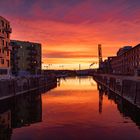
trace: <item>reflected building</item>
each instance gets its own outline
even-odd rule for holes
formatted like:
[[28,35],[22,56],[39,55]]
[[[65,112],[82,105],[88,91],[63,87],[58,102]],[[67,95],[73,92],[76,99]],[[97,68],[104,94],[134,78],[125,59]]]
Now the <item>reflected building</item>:
[[32,95],[32,93],[26,96],[24,94],[24,99],[22,95],[20,97],[19,96],[17,101],[16,99],[16,106],[15,106],[13,111],[12,112],[12,127],[15,128],[19,128],[24,126],[28,126],[32,124],[32,123],[41,122],[42,120],[42,109],[41,94],[36,93],[38,94],[33,93]]
[[100,115],[102,112],[103,100],[104,91],[103,90],[101,86],[102,85],[97,84],[97,87],[99,91],[99,111]]
[[140,129],[140,109],[130,103],[122,98],[118,95],[113,92],[109,91],[108,89],[103,86],[99,84],[98,83],[99,97],[99,113],[103,112],[102,111],[102,109],[103,103],[102,105],[103,99],[103,95],[107,95],[109,100],[112,100],[117,106],[117,108],[119,111],[123,116],[124,117],[129,117]]
[[131,104],[122,98],[117,95],[114,94],[116,93],[110,92],[109,93],[110,99],[114,101],[117,106],[118,109],[123,116],[127,118],[127,117],[131,118],[132,121],[135,122],[135,123],[140,129],[140,109],[139,109],[135,106]]
[[11,111],[9,110],[0,114],[0,140],[10,140],[11,138],[12,131],[11,122]]
[[17,97],[13,99],[3,102],[5,103],[1,102],[0,105],[4,107],[0,109],[0,140],[11,140],[12,130],[18,128],[25,126],[28,126],[34,123],[41,122],[42,120],[42,105],[41,94],[37,93],[33,92],[35,93],[30,93],[22,95],[20,95]]

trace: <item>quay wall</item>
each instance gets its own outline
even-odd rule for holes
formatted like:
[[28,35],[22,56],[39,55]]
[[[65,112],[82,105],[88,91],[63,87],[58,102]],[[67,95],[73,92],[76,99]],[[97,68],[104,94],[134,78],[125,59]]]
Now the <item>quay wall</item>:
[[139,108],[140,108],[140,81],[136,80],[137,81],[133,80],[124,79],[117,78],[117,76],[112,77],[99,75],[94,75],[94,80],[108,88],[110,90],[117,94],[126,100]]
[[39,90],[41,92],[45,92],[57,86],[57,78],[55,77],[51,77],[39,76],[37,77],[25,77],[6,79],[1,79],[0,82],[0,100],[6,99],[17,95],[25,93],[30,91]]

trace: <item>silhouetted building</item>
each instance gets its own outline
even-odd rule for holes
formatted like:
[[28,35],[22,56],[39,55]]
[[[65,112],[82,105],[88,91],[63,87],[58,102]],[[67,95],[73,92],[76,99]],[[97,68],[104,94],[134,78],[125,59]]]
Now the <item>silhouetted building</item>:
[[118,56],[124,55],[122,54],[130,50],[131,48],[132,50],[132,46],[124,46],[124,47],[119,49],[117,53],[117,57]]
[[11,52],[11,66],[12,74],[17,75],[36,74],[40,74],[41,72],[41,44],[37,43],[23,41],[11,40],[12,51]]
[[138,44],[138,45],[132,48],[129,47],[129,50],[128,48],[126,52],[126,48],[124,52],[124,50],[119,50],[118,52],[118,56],[114,57],[111,61],[111,64],[112,70],[114,74],[118,74],[133,75],[139,71],[140,67],[140,44]]
[[102,72],[105,73],[112,73],[113,70],[112,69],[111,62],[114,57],[113,55],[112,57],[108,57],[107,59],[102,62]]
[[0,77],[1,75],[5,75],[9,74],[10,68],[10,34],[12,31],[11,27],[10,29],[10,25],[9,21],[8,21],[4,18],[0,16]]

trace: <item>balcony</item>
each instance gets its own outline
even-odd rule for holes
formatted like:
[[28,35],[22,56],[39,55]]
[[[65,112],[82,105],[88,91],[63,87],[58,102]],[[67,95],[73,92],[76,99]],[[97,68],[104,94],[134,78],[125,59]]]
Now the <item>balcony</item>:
[[4,50],[9,51],[7,50],[11,51],[12,50],[11,46],[7,45],[9,46],[3,46]]
[[3,57],[3,56],[0,52],[0,59],[4,58]]
[[7,51],[11,51],[11,47],[9,46],[4,46],[4,50]]
[[4,50],[8,51],[9,49],[9,47],[4,47]]
[[7,33],[12,33],[12,28],[8,27],[10,28],[6,28],[3,30]]
[[3,33],[1,31],[0,34],[0,38],[5,38]]

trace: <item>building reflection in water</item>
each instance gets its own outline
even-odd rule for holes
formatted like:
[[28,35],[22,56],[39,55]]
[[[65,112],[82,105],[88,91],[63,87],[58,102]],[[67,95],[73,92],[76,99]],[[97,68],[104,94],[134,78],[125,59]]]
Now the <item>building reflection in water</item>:
[[102,107],[103,101],[103,96],[104,92],[103,87],[100,86],[102,85],[97,84],[97,87],[99,91],[99,112],[101,115],[102,111]]
[[14,98],[7,101],[0,102],[0,107],[1,105],[0,112],[0,140],[9,140],[11,139],[12,131],[13,129],[18,128],[25,126],[28,126],[34,123],[41,122],[42,120],[42,107],[41,94],[39,93],[35,93],[35,92],[33,93],[25,94]]
[[[110,91],[106,88],[103,86],[99,84],[97,84],[98,89],[99,93],[99,112],[100,114],[103,110],[102,111],[103,101],[103,96],[108,96],[108,99],[113,101],[117,106],[117,108],[119,111],[123,116],[123,117],[128,118],[130,118],[138,127],[140,130],[140,109],[139,109],[135,106],[130,103],[122,98],[118,95]],[[123,122],[126,123],[128,122]]]
[[0,116],[0,140],[10,140],[11,138],[12,129],[11,124],[11,111],[9,110],[6,111],[1,113]]

